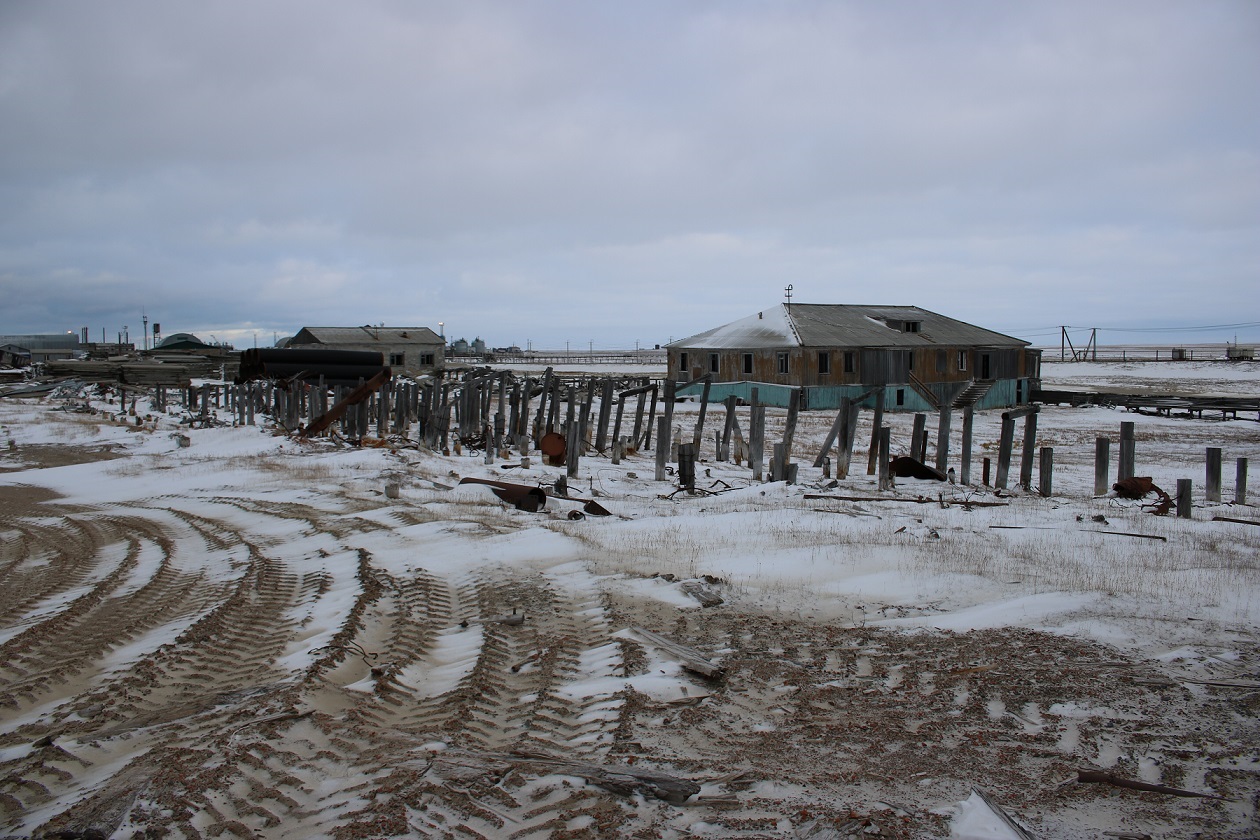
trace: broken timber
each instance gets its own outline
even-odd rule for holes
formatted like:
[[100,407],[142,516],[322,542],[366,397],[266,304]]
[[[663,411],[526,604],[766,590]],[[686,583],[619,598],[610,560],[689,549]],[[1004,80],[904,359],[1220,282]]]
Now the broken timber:
[[319,434],[341,418],[350,407],[363,402],[373,395],[377,389],[390,380],[392,373],[390,368],[386,367],[373,377],[357,387],[341,400],[331,407],[327,413],[315,419],[307,426],[300,431],[299,436],[305,438]]
[[707,677],[720,677],[723,673],[723,669],[706,659],[693,649],[676,643],[654,632],[635,625],[632,630],[658,648],[679,659],[684,668]]
[[1088,783],[1103,783],[1129,789],[1184,797],[1220,799],[1225,798],[1216,794],[1191,791],[1158,784],[1152,784],[1120,777],[1103,771],[1085,770],[1078,770],[1077,782]]

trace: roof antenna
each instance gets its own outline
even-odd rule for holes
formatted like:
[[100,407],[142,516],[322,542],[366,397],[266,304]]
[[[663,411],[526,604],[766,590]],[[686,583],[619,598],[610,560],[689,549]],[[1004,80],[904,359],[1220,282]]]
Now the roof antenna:
[[789,284],[785,287],[786,303],[789,309],[790,309],[793,288],[794,288],[792,284]]

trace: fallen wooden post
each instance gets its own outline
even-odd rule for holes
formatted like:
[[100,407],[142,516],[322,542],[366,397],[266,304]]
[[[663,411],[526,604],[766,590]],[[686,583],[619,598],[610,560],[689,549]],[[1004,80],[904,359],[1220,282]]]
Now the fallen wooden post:
[[723,669],[702,656],[699,652],[691,648],[678,644],[654,632],[635,625],[631,629],[658,648],[678,658],[686,669],[707,677],[718,677],[722,675]]
[[1213,516],[1211,521],[1218,521],[1259,526],[1260,526],[1260,521],[1250,520],[1219,516]]
[[1077,782],[1088,783],[1104,783],[1119,787],[1136,790],[1185,797],[1220,799],[1225,799],[1216,794],[1191,791],[1158,784],[1152,784],[1120,777],[1103,771],[1083,770],[1078,770]]

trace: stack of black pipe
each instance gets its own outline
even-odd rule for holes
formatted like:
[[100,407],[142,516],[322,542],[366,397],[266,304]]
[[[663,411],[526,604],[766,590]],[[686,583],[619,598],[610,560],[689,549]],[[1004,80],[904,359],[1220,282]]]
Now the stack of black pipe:
[[384,367],[383,354],[379,352],[315,349],[288,349],[255,348],[242,351],[239,373],[235,382],[242,383],[257,380],[286,380],[297,378],[310,382],[317,382],[322,376],[326,385],[357,384],[360,379],[367,380],[381,372]]

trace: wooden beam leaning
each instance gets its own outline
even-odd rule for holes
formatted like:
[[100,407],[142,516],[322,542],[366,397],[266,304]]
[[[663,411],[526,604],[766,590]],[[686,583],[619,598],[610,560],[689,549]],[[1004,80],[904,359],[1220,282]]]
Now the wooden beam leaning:
[[300,437],[310,437],[323,431],[343,416],[349,408],[362,402],[369,398],[378,387],[389,381],[392,375],[391,369],[387,367],[358,387],[336,404],[324,415],[315,419],[300,431]]

